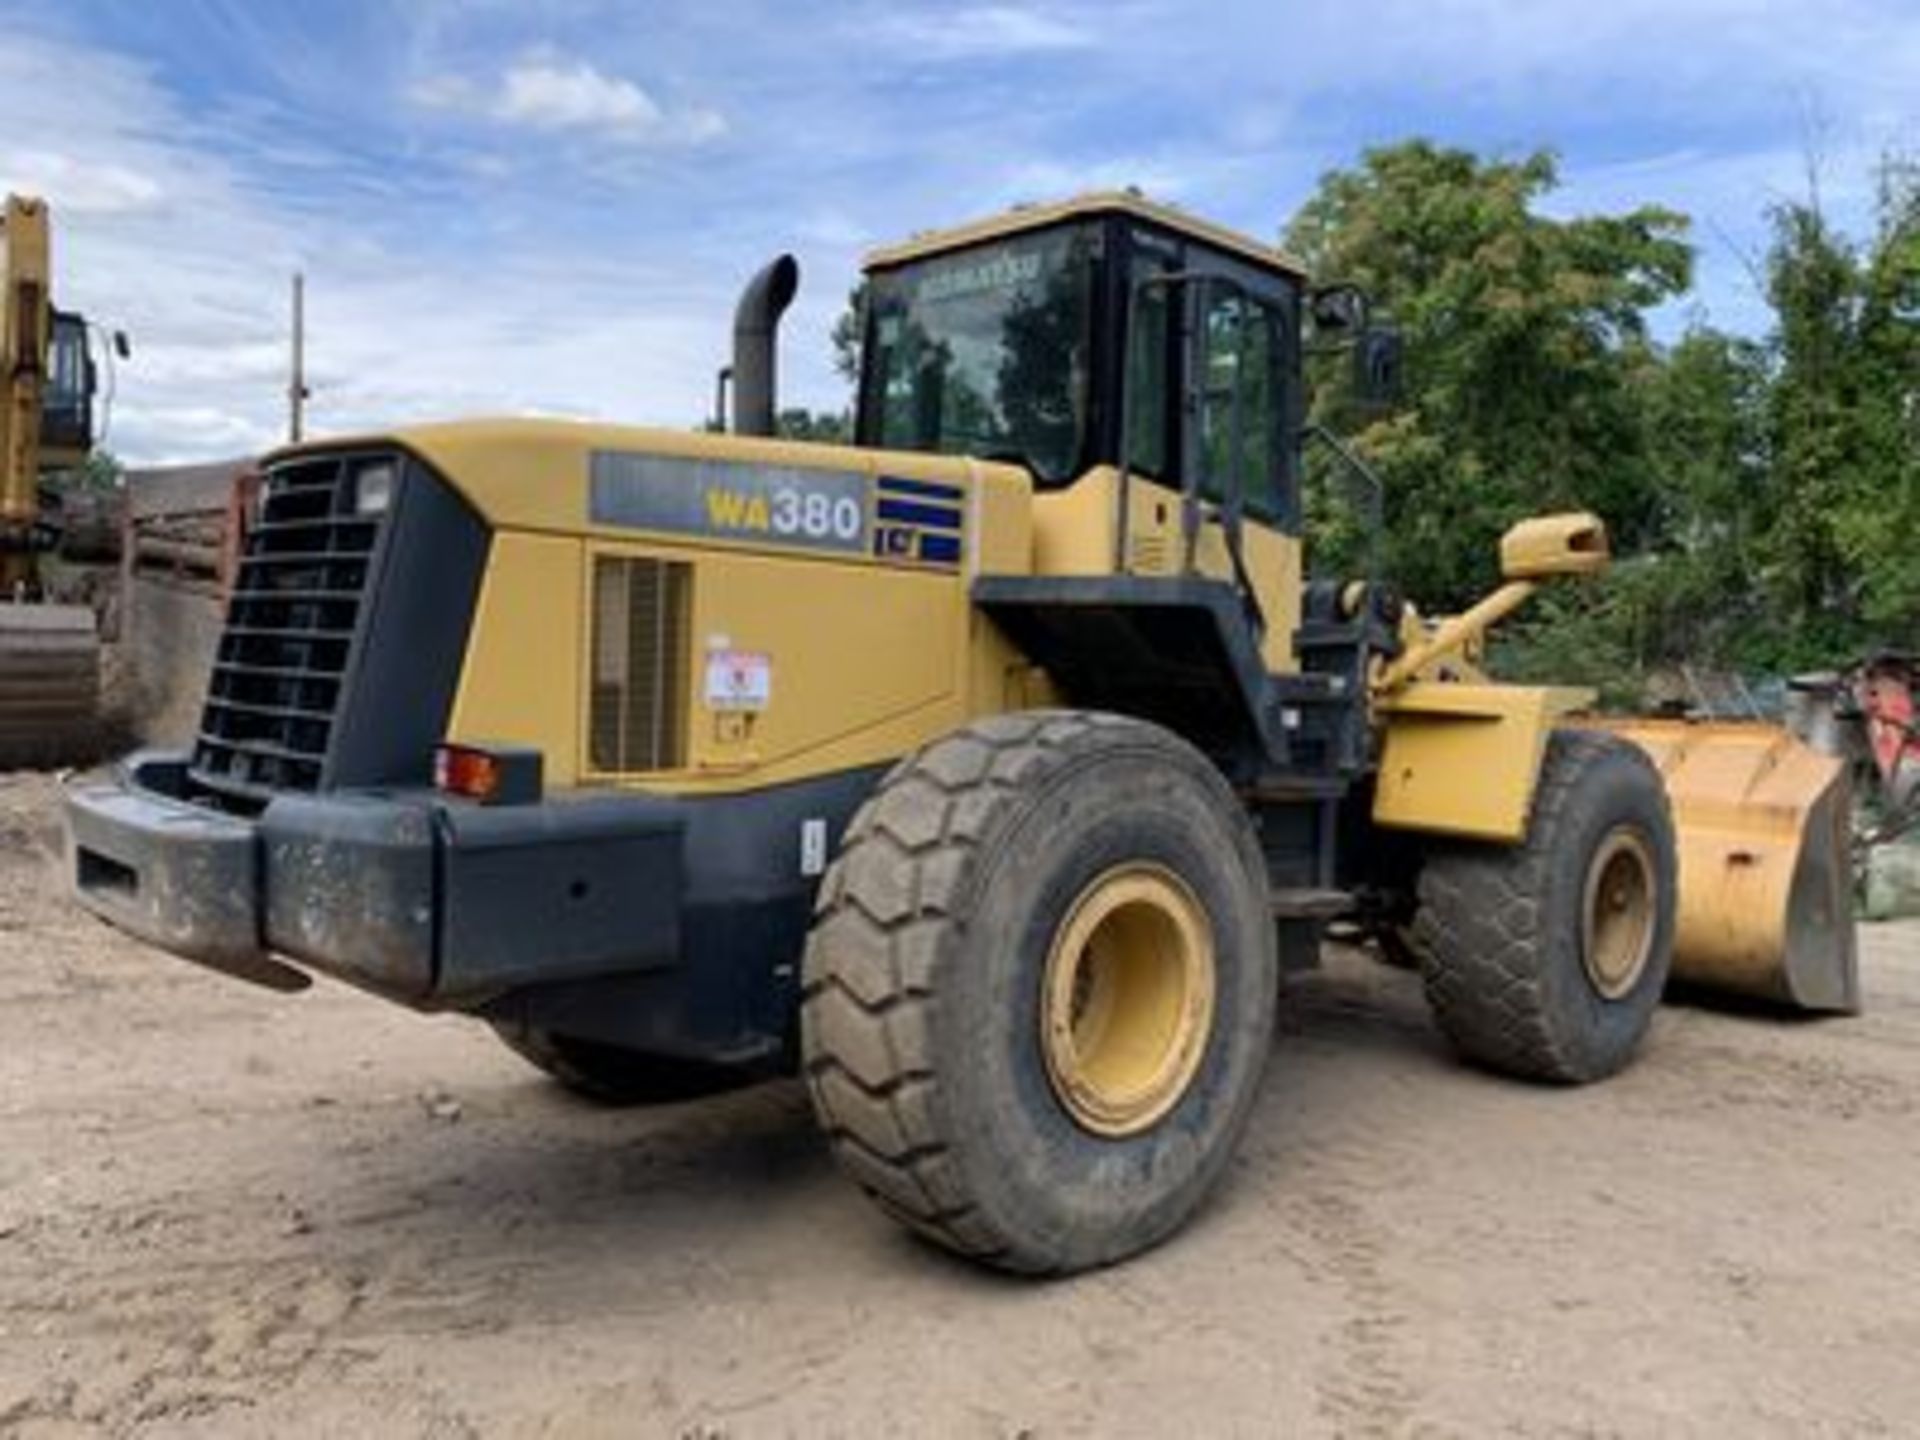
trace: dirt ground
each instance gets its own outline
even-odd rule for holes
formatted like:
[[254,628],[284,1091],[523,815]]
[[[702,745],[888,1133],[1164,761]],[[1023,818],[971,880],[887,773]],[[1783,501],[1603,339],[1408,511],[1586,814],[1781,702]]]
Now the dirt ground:
[[1487,1078],[1454,1065],[1429,1030],[1415,980],[1345,954],[1292,990],[1265,1094],[1228,1185],[1184,1237],[1131,1265],[1041,1286],[981,1274],[903,1237],[834,1173],[793,1084],[655,1111],[605,1111],[568,1100],[468,1022],[420,1018],[334,985],[277,997],[141,951],[66,906],[52,855],[52,783],[0,776],[0,1432],[60,1434],[862,1436],[1912,1434],[1920,1399],[1920,926],[1866,928],[1867,1016],[1809,1023],[1688,1007],[1665,1010],[1642,1064],[1606,1087],[1563,1093]]

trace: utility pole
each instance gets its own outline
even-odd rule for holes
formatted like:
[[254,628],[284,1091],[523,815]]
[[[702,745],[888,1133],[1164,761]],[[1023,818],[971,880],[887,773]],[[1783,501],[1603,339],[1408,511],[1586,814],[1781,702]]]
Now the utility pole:
[[292,278],[291,372],[288,389],[289,419],[289,439],[292,444],[303,440],[305,403],[310,395],[305,376],[305,357],[304,274],[296,271]]

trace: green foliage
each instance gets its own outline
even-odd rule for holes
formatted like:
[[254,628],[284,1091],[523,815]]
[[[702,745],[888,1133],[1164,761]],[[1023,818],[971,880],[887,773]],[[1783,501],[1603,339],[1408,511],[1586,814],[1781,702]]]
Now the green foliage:
[[1556,162],[1544,151],[1517,162],[1494,161],[1416,141],[1366,153],[1357,169],[1330,174],[1286,230],[1288,244],[1322,280],[1355,282],[1402,327],[1410,388],[1403,408],[1387,418],[1367,416],[1354,403],[1342,356],[1321,362],[1315,417],[1345,434],[1387,482],[1386,570],[1428,603],[1446,609],[1466,604],[1496,579],[1496,538],[1514,520],[1543,509],[1586,507],[1604,514],[1622,543],[1637,545],[1656,523],[1660,493],[1635,384],[1636,371],[1648,361],[1647,311],[1685,291],[1692,269],[1684,216],[1651,206],[1618,216],[1548,219],[1533,207],[1557,185]]
[[[1391,311],[1407,338],[1407,403],[1384,417],[1357,408],[1339,356],[1318,362],[1315,417],[1344,432],[1386,479],[1386,568],[1432,611],[1459,608],[1494,582],[1498,533],[1524,514],[1577,506],[1603,515],[1623,562],[1592,584],[1549,590],[1495,648],[1504,673],[1591,683],[1626,701],[1649,672],[1681,665],[1776,671],[1840,662],[1872,643],[1909,643],[1920,624],[1920,168],[1893,160],[1881,169],[1878,225],[1863,241],[1838,233],[1813,200],[1776,206],[1762,273],[1775,322],[1765,338],[1749,341],[1697,326],[1664,347],[1649,338],[1648,312],[1686,291],[1691,263],[1684,217],[1650,205],[1623,215],[1553,219],[1535,213],[1557,180],[1551,155],[1507,163],[1415,142],[1366,153],[1357,169],[1331,174],[1287,229],[1288,242],[1326,280],[1353,280]],[[1318,566],[1351,566],[1361,536],[1318,465],[1308,499]]]
[[[1498,535],[1523,516],[1577,506],[1606,519],[1619,562],[1596,581],[1550,587],[1496,638],[1493,663],[1505,675],[1596,685],[1611,702],[1637,704],[1645,677],[1681,667],[1779,672],[1841,663],[1873,644],[1914,645],[1920,632],[1920,165],[1893,158],[1880,167],[1877,218],[1866,236],[1841,234],[1812,197],[1770,210],[1771,245],[1755,267],[1773,314],[1767,333],[1749,340],[1697,325],[1667,344],[1652,338],[1650,315],[1688,291],[1693,260],[1686,217],[1652,204],[1611,216],[1542,214],[1559,179],[1551,153],[1496,160],[1418,140],[1365,153],[1355,167],[1329,174],[1286,228],[1286,241],[1323,282],[1357,283],[1403,333],[1407,394],[1385,414],[1358,403],[1345,353],[1315,358],[1313,417],[1349,442],[1385,479],[1384,569],[1432,614],[1464,607],[1496,582]],[[1321,574],[1355,574],[1369,538],[1327,454],[1314,453],[1305,500],[1312,567]],[[837,370],[858,377],[862,293],[856,288],[832,333]],[[849,438],[849,416],[783,412],[781,434],[820,441]]]
[[776,434],[782,438],[820,443],[849,444],[853,437],[853,419],[849,412],[815,412],[799,408],[781,409],[776,419]]
[[78,467],[42,474],[42,488],[59,496],[74,493],[106,493],[118,490],[124,485],[124,467],[115,455],[104,449],[95,449]]
[[837,318],[830,334],[836,372],[851,385],[858,383],[864,323],[865,286],[857,285],[849,292],[845,307]]
[[1837,234],[1813,201],[1784,205],[1774,211],[1775,242],[1768,263],[1769,291],[1778,322],[1773,392],[1774,469],[1763,581],[1796,652],[1810,656],[1837,644],[1855,647],[1888,632],[1911,628],[1920,611],[1920,319],[1920,186],[1912,166],[1892,161],[1882,167],[1877,232],[1863,245]]

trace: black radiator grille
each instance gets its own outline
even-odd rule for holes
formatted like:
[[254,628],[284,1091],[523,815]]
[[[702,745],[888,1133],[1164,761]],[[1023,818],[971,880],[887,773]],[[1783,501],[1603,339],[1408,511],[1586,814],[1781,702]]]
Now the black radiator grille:
[[356,495],[384,483],[390,498],[397,489],[402,462],[393,455],[359,455],[297,460],[271,469],[264,476],[261,503],[237,572],[194,753],[193,777],[211,790],[257,801],[276,790],[315,790],[321,783],[380,539],[383,514],[356,514]]

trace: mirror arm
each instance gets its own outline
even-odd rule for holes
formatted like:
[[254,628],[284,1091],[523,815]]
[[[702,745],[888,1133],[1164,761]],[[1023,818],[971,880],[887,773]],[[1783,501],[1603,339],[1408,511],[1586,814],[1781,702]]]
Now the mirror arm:
[[1347,444],[1318,422],[1308,422],[1302,429],[1303,441],[1318,441],[1331,450],[1347,474],[1358,480],[1365,490],[1363,505],[1367,529],[1367,557],[1365,579],[1369,586],[1377,584],[1381,574],[1380,546],[1384,525],[1384,507],[1385,485],[1378,473]]

